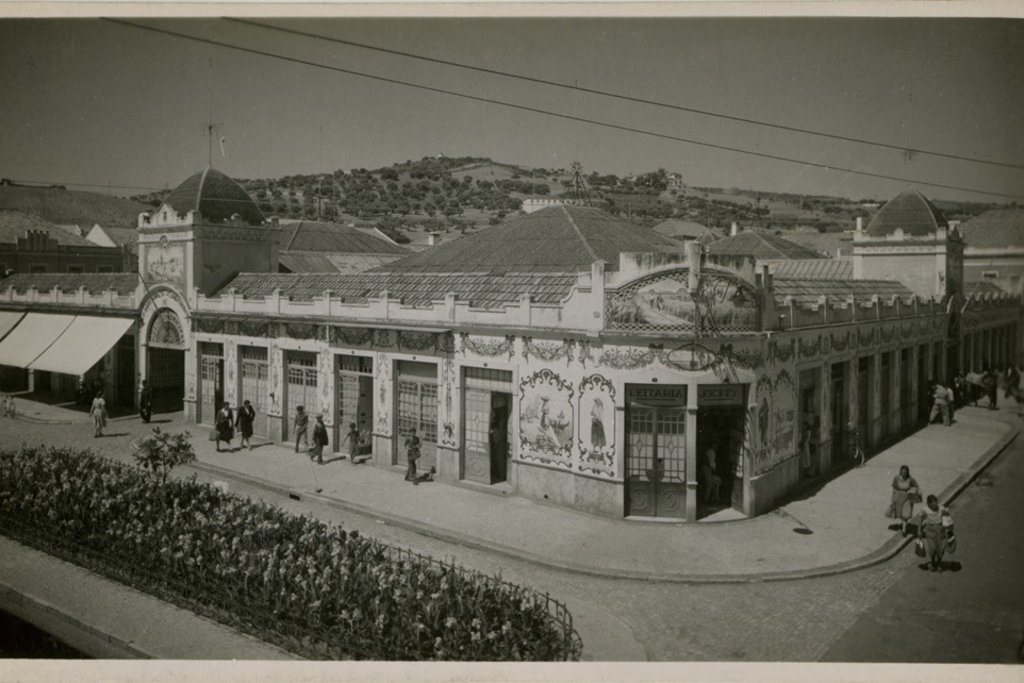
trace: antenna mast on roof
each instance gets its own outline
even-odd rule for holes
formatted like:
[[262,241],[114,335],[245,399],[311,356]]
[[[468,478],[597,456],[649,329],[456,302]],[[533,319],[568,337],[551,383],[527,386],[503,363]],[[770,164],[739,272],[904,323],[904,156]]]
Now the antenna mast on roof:
[[581,205],[592,206],[592,202],[585,182],[582,173],[582,164],[578,161],[574,161],[571,166],[571,170],[573,174],[573,197],[575,205]]
[[213,60],[209,57],[208,66],[209,98],[209,112],[207,132],[208,132],[208,167],[212,167],[212,159],[213,123]]
[[322,137],[323,127],[320,123],[319,130],[320,135],[319,146],[319,184],[317,202],[317,220],[318,222],[322,221],[323,197],[323,135]]
[[[213,60],[209,57],[208,64],[209,96],[209,112],[207,129],[208,141],[208,167],[212,167],[212,154],[214,133],[220,124],[215,124],[213,120]],[[222,141],[222,155],[223,153],[223,139]]]

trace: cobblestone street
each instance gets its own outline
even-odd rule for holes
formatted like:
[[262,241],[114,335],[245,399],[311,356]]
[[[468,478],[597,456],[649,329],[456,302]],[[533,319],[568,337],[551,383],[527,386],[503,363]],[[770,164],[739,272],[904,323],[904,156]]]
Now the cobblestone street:
[[[230,490],[269,501],[297,513],[310,514],[374,536],[381,540],[441,558],[450,558],[467,566],[545,591],[568,604],[583,638],[585,660],[620,659],[662,661],[780,661],[810,662],[822,660],[865,614],[879,607],[879,602],[901,582],[916,581],[917,562],[910,546],[890,561],[863,570],[834,576],[793,581],[695,585],[594,577],[555,570],[426,537],[380,520],[309,500],[299,501],[232,481]],[[86,446],[100,453],[128,462],[128,443],[149,429],[133,417],[111,421],[106,438],[94,439],[84,417],[53,424],[5,420],[0,425],[3,444],[45,443]],[[983,505],[989,490],[973,487],[959,505],[963,507]],[[1017,442],[1001,455],[997,463],[1021,458],[1021,445]],[[854,661],[869,654],[846,649],[844,658]],[[205,436],[205,429],[192,429],[196,439]],[[217,479],[200,472],[200,481]],[[176,423],[158,425],[177,431]],[[192,474],[189,468],[181,468],[180,475]],[[634,642],[626,643],[628,633]]]

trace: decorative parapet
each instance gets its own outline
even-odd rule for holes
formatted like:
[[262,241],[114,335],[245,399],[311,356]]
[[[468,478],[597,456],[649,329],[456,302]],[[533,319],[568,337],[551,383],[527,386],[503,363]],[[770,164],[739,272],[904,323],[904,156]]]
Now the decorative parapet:
[[25,304],[61,307],[120,309],[133,310],[138,308],[138,291],[128,294],[121,294],[113,290],[90,292],[83,287],[67,291],[57,288],[47,291],[39,291],[33,286],[21,291],[10,287],[0,290],[0,303],[9,304]]
[[814,302],[799,302],[790,295],[784,298],[777,310],[782,330],[817,327],[840,324],[855,323],[859,324],[873,321],[903,319],[940,314],[946,314],[944,303],[935,299],[921,299],[915,296],[904,298],[895,295],[889,298],[874,295],[869,299],[856,300],[851,296],[842,301],[828,300],[823,296]]
[[601,324],[600,309],[591,298],[596,294],[603,298],[603,292],[592,286],[592,273],[582,273],[578,284],[567,299],[559,304],[537,303],[527,294],[514,303],[508,303],[498,308],[482,308],[457,299],[453,292],[427,305],[409,305],[383,291],[382,296],[358,303],[345,302],[328,291],[308,301],[293,301],[277,290],[264,298],[246,298],[231,289],[210,298],[195,290],[195,306],[196,313],[310,318],[314,319],[389,322],[396,324],[428,325],[493,326],[520,328],[532,327],[597,332]]

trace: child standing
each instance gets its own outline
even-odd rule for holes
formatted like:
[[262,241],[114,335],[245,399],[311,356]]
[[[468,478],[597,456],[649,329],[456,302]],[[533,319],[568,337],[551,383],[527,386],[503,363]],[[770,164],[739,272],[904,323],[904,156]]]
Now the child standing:
[[355,459],[357,454],[360,440],[360,435],[355,423],[350,423],[346,439],[349,443],[350,453],[349,457],[351,465],[356,465],[356,460]]

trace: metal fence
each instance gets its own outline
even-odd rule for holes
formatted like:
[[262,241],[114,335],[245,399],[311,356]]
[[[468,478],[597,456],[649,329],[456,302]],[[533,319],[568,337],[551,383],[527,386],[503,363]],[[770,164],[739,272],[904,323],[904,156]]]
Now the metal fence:
[[[210,580],[193,575],[186,577],[112,557],[78,542],[50,534],[45,527],[0,517],[0,532],[22,543],[200,615],[225,624],[308,659],[323,660],[380,659],[380,649],[358,634],[343,634],[340,629],[315,629],[304,616],[281,611],[253,608],[226,590],[223,580]],[[391,560],[409,560],[428,564],[433,568],[456,573],[462,577],[522,592],[534,605],[543,606],[549,619],[562,638],[562,651],[565,661],[579,661],[582,651],[582,640],[573,626],[573,618],[564,603],[528,588],[404,549],[380,544]],[[410,658],[399,651],[394,659]]]
[[550,620],[562,634],[563,642],[563,650],[566,654],[565,661],[579,661],[582,651],[582,640],[573,625],[573,617],[564,603],[550,597],[548,593],[543,594],[513,583],[453,564],[446,563],[429,556],[424,555],[402,548],[385,546],[389,556],[396,560],[409,559],[425,563],[436,568],[453,572],[463,577],[494,583],[512,590],[524,591],[535,605],[543,605]]

